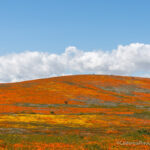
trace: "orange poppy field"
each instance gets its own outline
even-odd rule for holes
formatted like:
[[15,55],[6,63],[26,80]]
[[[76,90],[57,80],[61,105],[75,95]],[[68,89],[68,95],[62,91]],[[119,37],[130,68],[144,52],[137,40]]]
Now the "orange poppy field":
[[65,76],[34,80],[15,83],[0,83],[0,150],[150,150],[150,79],[146,78],[121,76],[106,75],[74,75],[70,76]]

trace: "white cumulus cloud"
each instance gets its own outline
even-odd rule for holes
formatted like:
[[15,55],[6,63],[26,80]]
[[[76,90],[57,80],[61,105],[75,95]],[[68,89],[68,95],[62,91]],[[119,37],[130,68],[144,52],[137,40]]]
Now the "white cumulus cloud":
[[69,47],[61,54],[53,54],[42,52],[32,52],[28,51],[21,53],[12,54],[3,56],[0,56],[0,83],[11,82],[30,80],[40,78],[44,78],[69,74],[85,74],[89,73],[89,74],[93,73],[98,74],[103,74],[126,75],[134,75],[139,76],[150,77],[150,44],[133,43],[125,46],[119,45],[118,48],[111,51],[104,51],[100,50],[94,51],[87,51],[79,50],[75,47]]

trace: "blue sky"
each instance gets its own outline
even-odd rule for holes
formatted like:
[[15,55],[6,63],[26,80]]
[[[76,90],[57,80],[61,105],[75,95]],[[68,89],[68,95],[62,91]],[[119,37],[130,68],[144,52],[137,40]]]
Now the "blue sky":
[[72,74],[105,74],[122,75],[135,76],[150,77],[150,8],[149,10],[150,0],[0,0],[0,82],[14,82],[27,80]]
[[71,46],[75,46],[86,51],[96,49],[111,50],[117,48],[119,44],[126,45],[132,43],[144,43],[148,44],[150,37],[150,10],[149,8],[150,4],[149,0],[80,0],[1,0],[0,3],[0,55],[17,52],[15,53],[26,51],[24,50],[36,51],[40,51],[54,53],[62,53],[66,47]]

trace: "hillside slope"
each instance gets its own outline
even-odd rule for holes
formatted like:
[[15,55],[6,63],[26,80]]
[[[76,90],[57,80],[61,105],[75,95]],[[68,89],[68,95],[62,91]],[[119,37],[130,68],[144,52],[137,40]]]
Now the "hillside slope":
[[[12,111],[13,112],[19,112],[23,110],[32,110],[33,112],[46,113],[51,110],[52,107],[65,106],[69,106],[75,108],[79,107],[84,109],[88,107],[105,106],[128,105],[134,105],[138,107],[144,107],[150,106],[150,79],[133,77],[110,76],[98,75],[76,75],[74,76],[68,76],[58,77],[46,79],[42,79],[17,83],[0,84],[0,113],[4,112],[8,113]],[[59,112],[55,112],[62,114],[66,111],[61,112],[60,107]],[[69,113],[69,110],[67,110],[66,113]],[[41,109],[41,112],[37,111]],[[2,106],[5,105],[5,107]],[[38,109],[35,108],[38,107]]]
[[150,79],[146,78],[114,76],[104,75],[74,75],[72,76],[66,76],[35,80],[15,83],[0,84],[0,149],[15,149],[19,148],[44,150],[49,149],[57,150],[61,149],[76,150],[94,150],[107,149],[111,150],[124,149],[133,149],[133,147],[138,150],[150,149]]

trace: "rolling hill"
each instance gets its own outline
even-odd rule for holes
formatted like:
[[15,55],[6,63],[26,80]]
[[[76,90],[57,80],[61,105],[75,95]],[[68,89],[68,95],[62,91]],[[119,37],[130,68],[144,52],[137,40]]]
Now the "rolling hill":
[[43,150],[48,149],[57,150],[61,149],[76,150],[100,150],[102,149],[107,150],[130,149],[149,150],[150,148],[150,79],[147,78],[107,75],[75,75],[71,76],[66,76],[43,79],[13,83],[0,83],[0,149],[34,149]]

